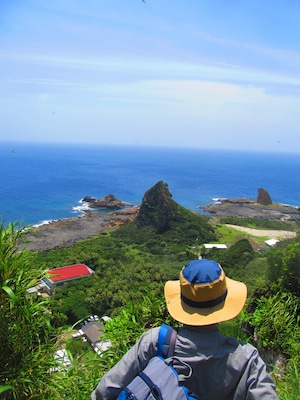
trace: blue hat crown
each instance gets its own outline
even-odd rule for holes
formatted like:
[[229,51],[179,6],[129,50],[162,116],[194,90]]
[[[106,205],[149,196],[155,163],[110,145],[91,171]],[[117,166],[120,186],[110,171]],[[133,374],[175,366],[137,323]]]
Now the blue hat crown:
[[185,279],[192,284],[203,284],[215,281],[219,279],[222,273],[222,270],[220,266],[216,261],[212,260],[204,259],[199,260],[194,260],[184,266],[182,273]]

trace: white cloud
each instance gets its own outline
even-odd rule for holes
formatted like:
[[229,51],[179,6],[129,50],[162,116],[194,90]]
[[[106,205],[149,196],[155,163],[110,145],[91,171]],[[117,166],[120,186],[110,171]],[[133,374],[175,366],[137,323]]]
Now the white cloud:
[[[151,59],[135,57],[94,57],[82,55],[77,57],[46,54],[32,54],[12,53],[2,52],[0,55],[3,61],[16,63],[30,65],[34,68],[38,67],[43,68],[42,73],[48,77],[44,78],[23,77],[17,79],[21,82],[28,80],[29,83],[35,84],[39,84],[72,85],[80,84],[77,80],[85,82],[89,79],[95,83],[95,75],[88,76],[89,71],[93,73],[98,73],[97,78],[99,82],[105,80],[108,84],[117,81],[131,82],[135,81],[160,80],[176,80],[174,79],[223,82],[255,85],[259,87],[263,87],[269,85],[277,85],[296,86],[300,88],[300,76],[282,73],[277,73],[273,71],[223,63],[195,63],[168,61],[156,59]],[[54,74],[56,70],[60,71],[61,79],[51,78]],[[76,77],[76,83],[71,81],[74,73]]]

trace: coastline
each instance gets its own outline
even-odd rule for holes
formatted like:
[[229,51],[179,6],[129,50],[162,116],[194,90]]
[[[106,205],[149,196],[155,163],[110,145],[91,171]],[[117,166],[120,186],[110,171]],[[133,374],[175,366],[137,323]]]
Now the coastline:
[[[30,228],[24,234],[22,243],[20,243],[19,250],[25,249],[29,251],[44,251],[63,248],[70,247],[82,240],[108,232],[117,228],[122,225],[133,221],[137,215],[139,210],[139,205],[133,207],[104,213],[92,212],[87,212],[82,216],[54,221],[45,224]],[[246,199],[225,199],[216,204],[200,207],[205,211],[210,218],[230,216],[248,218],[257,218],[262,219],[295,222],[300,222],[300,213],[297,208],[283,204],[276,203],[266,206],[259,204],[252,200]]]
[[254,218],[270,220],[300,222],[300,213],[297,208],[289,205],[276,203],[266,205],[258,204],[256,201],[245,198],[239,199],[219,199],[218,204],[212,204],[207,206],[199,207],[211,216],[224,217],[233,217]]
[[77,243],[77,242],[109,231],[117,228],[122,225],[133,221],[138,213],[139,207],[134,207],[130,208],[126,208],[121,210],[103,213],[89,212],[82,216],[54,221],[38,226],[29,228],[24,234],[22,243],[19,246],[19,250],[25,249],[29,251],[45,251],[55,249],[70,247]]

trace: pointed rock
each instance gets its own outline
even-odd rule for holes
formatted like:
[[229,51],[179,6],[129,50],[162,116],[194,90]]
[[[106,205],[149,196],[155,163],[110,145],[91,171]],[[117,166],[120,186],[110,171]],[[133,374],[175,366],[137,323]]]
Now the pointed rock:
[[272,204],[272,200],[269,194],[265,189],[261,188],[258,189],[257,203],[263,205],[270,205]]
[[138,224],[142,226],[150,225],[155,227],[158,233],[163,233],[169,229],[170,229],[170,223],[173,218],[176,212],[177,204],[171,197],[172,197],[168,189],[168,185],[160,180],[159,182],[147,191],[145,192],[140,209],[138,215],[136,219]]

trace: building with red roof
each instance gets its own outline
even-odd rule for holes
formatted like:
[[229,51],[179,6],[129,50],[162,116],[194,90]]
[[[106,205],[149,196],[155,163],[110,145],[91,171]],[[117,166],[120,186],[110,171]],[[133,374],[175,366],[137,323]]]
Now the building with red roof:
[[73,265],[65,266],[52,269],[49,270],[47,276],[42,280],[42,284],[44,287],[46,292],[50,295],[52,295],[57,287],[63,286],[64,283],[76,279],[78,279],[92,275],[95,272],[85,264],[75,264]]

